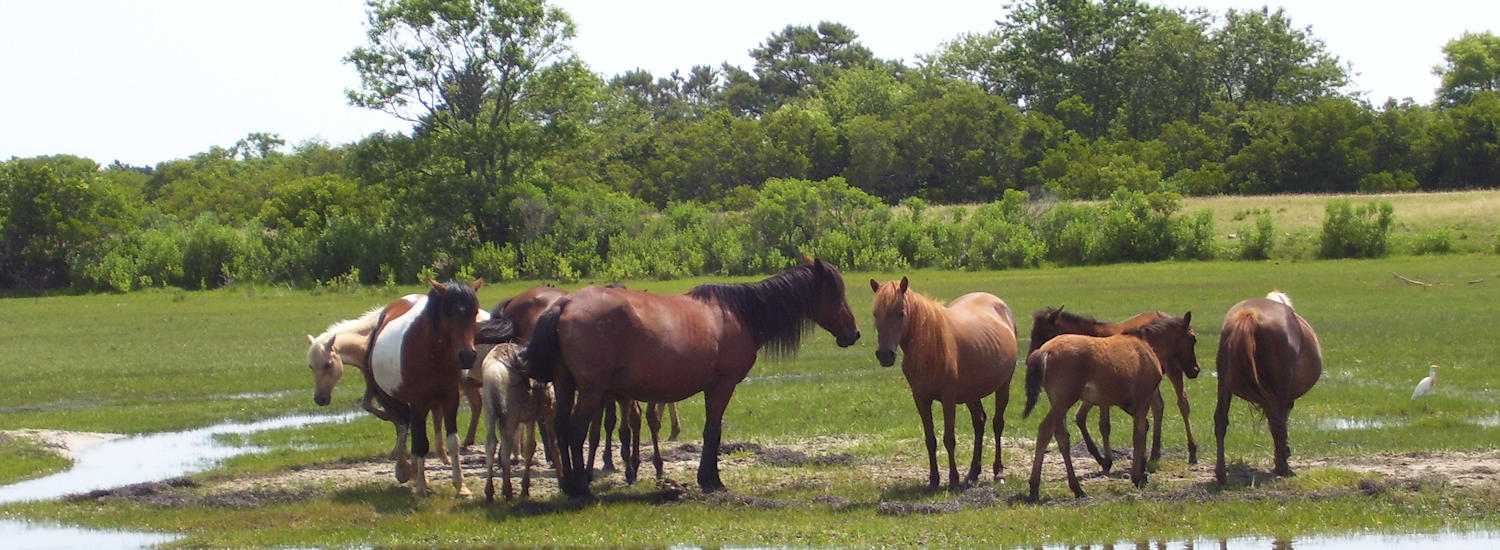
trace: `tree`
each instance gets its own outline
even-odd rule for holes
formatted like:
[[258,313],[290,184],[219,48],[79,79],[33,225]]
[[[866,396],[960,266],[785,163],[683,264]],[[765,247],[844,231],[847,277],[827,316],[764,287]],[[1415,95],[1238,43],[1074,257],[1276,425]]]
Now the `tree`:
[[859,67],[872,67],[877,63],[872,51],[857,42],[857,33],[842,24],[829,22],[820,22],[817,27],[789,25],[770,37],[757,48],[751,50],[750,54],[755,60],[755,72],[763,92],[763,108],[768,111],[780,106],[791,98],[810,93],[830,82],[839,71]]
[[580,99],[599,83],[570,53],[567,42],[575,34],[572,20],[562,11],[539,0],[371,0],[368,12],[368,45],[356,48],[346,58],[360,74],[362,90],[348,90],[350,104],[380,110],[416,124],[418,137],[439,142],[427,164],[425,182],[438,187],[428,198],[464,212],[473,232],[483,241],[501,241],[505,235],[504,192],[523,179],[542,155],[576,139],[581,128],[574,118],[580,106],[593,105],[592,98]]
[[1479,33],[1466,33],[1460,37],[1450,41],[1443,47],[1444,64],[1433,68],[1433,72],[1442,78],[1437,96],[1440,102],[1451,107],[1468,101],[1477,91],[1500,91],[1500,37],[1489,32]]
[[1309,29],[1295,29],[1281,8],[1274,13],[1263,7],[1259,10],[1241,11],[1231,9],[1226,13],[1223,26],[1212,33],[1218,54],[1215,72],[1225,99],[1242,107],[1251,102],[1267,102],[1285,105],[1303,103],[1333,95],[1336,89],[1348,83],[1347,75],[1337,57],[1326,52],[1323,42],[1313,37]]
[[61,286],[67,282],[70,255],[86,248],[93,249],[96,242],[121,233],[134,222],[134,208],[125,201],[123,193],[98,176],[99,166],[91,160],[72,156],[54,156],[10,160],[0,164],[0,287],[37,289]]

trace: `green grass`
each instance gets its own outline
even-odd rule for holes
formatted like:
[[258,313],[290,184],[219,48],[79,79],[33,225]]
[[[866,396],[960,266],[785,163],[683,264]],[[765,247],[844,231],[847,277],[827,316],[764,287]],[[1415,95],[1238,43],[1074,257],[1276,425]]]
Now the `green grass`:
[[[1500,437],[1498,375],[1489,367],[1500,347],[1492,336],[1500,294],[1500,256],[1474,254],[1353,261],[1167,263],[989,272],[845,273],[850,301],[865,336],[852,348],[837,348],[826,333],[815,331],[794,360],[759,363],[738,390],[726,416],[724,440],[790,444],[815,437],[845,439],[857,461],[922,467],[921,429],[900,369],[877,366],[867,280],[909,276],[914,289],[944,301],[977,289],[998,294],[1015,309],[1023,344],[1030,330],[1030,310],[1056,305],[1109,320],[1153,309],[1194,313],[1204,376],[1187,382],[1204,469],[1213,458],[1213,360],[1220,318],[1233,303],[1275,289],[1287,291],[1323,339],[1324,377],[1291,414],[1292,457],[1340,457],[1382,452],[1489,450]],[[1005,500],[1023,488],[1030,458],[1007,452],[1008,484],[996,487],[1000,501],[989,507],[947,514],[892,516],[875,513],[880,501],[946,502],[957,497],[923,490],[924,479],[870,481],[853,468],[726,466],[723,475],[733,494],[791,501],[790,507],[766,510],[733,503],[694,501],[665,505],[631,501],[653,485],[608,490],[604,501],[575,505],[546,500],[539,515],[451,500],[451,492],[420,500],[384,477],[309,500],[242,510],[208,507],[163,508],[116,502],[14,504],[5,511],[90,525],[165,530],[187,534],[184,545],[229,546],[468,545],[601,545],[996,546],[1041,543],[1100,543],[1128,533],[1160,541],[1185,537],[1500,528],[1500,503],[1493,486],[1461,490],[1438,486],[1395,489],[1372,495],[1358,489],[1362,476],[1332,466],[1258,487],[1232,487],[1222,492],[1154,484],[1139,492],[1117,479],[1074,504],[1060,478],[1044,480],[1044,506],[1015,505]],[[253,289],[7,299],[0,317],[0,429],[45,428],[131,433],[201,426],[221,421],[325,410],[313,405],[303,337],[412,289],[339,294]],[[391,444],[389,425],[365,416],[353,422],[258,434],[251,439],[276,451],[232,460],[208,476],[241,475],[385,455]],[[1227,441],[1229,461],[1266,471],[1271,461],[1270,441],[1259,415],[1237,401]],[[1186,469],[1182,423],[1170,405],[1165,423],[1166,471]],[[1022,384],[1014,381],[1005,438],[1034,438],[1040,414],[1021,420]],[[1407,397],[1432,362],[1443,366],[1437,393],[1415,403]],[[351,376],[335,391],[334,411],[356,410],[362,382]],[[707,279],[626,282],[654,292],[678,293]],[[689,442],[702,426],[701,398],[680,406]],[[533,283],[486,286],[479,294],[487,307]],[[833,495],[854,503],[838,510],[811,499]],[[1393,272],[1439,285],[1423,288],[1396,281]],[[1116,414],[1116,447],[1124,442],[1123,416]],[[961,414],[959,441],[969,438],[966,416]]]
[[0,437],[0,455],[6,458],[0,462],[0,486],[42,476],[66,469],[71,465],[71,461],[43,448],[34,441],[23,438],[8,438]]

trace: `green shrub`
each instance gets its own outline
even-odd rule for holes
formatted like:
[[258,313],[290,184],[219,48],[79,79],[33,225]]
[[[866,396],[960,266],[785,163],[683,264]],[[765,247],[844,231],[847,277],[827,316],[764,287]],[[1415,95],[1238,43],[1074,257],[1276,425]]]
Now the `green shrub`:
[[1239,230],[1240,243],[1239,258],[1247,260],[1267,260],[1275,242],[1274,224],[1270,215],[1261,215],[1256,217],[1256,225],[1254,230],[1243,229]]
[[1452,232],[1446,228],[1439,228],[1420,235],[1417,239],[1414,252],[1419,255],[1432,254],[1447,254],[1453,252],[1453,241]]
[[1173,236],[1176,241],[1176,249],[1175,256],[1180,259],[1207,260],[1213,259],[1216,254],[1216,248],[1214,242],[1214,218],[1212,210],[1204,209],[1189,217],[1181,217],[1173,220]]
[[465,269],[460,270],[471,277],[457,277],[461,281],[472,280],[476,278],[483,278],[489,282],[496,282],[514,280],[519,276],[519,257],[515,248],[508,245],[498,245],[494,243],[483,243],[473,251],[471,260]]
[[1371,258],[1384,256],[1388,250],[1388,242],[1394,219],[1394,208],[1389,202],[1378,201],[1356,208],[1347,199],[1332,199],[1326,205],[1319,252],[1320,258]]

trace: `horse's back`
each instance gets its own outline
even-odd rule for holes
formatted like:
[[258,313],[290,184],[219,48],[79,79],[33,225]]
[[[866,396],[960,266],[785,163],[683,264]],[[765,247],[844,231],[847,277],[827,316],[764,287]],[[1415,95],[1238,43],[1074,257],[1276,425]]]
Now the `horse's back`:
[[1003,300],[989,293],[978,292],[962,295],[946,307],[949,326],[955,336],[955,341],[959,348],[960,383],[966,383],[978,373],[963,373],[964,369],[980,369],[1004,379],[993,382],[997,384],[1007,381],[1014,369],[1017,353],[1017,339],[1013,316],[1009,307]]
[[1051,339],[1034,353],[1046,355],[1046,369],[1043,375],[1043,383],[1048,389],[1049,396],[1056,391],[1080,391],[1079,398],[1096,405],[1131,405],[1137,391],[1148,387],[1155,388],[1162,378],[1162,367],[1147,343],[1135,336],[1122,334],[1103,337],[1073,334],[1064,334]]
[[[746,347],[746,356],[754,359],[754,342],[725,335],[725,317],[721,308],[684,295],[664,295],[624,289],[590,286],[568,295],[558,325],[565,362],[579,386],[607,387],[624,396],[650,402],[675,402],[702,391],[716,376],[724,346]],[[750,368],[747,364],[731,366],[736,370]]]

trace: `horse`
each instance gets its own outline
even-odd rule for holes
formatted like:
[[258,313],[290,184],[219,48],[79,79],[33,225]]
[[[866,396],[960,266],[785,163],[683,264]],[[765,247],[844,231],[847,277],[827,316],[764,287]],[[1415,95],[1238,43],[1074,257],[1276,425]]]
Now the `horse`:
[[1134,415],[1134,459],[1130,476],[1137,488],[1145,485],[1145,443],[1148,427],[1147,412],[1154,399],[1159,400],[1157,389],[1163,375],[1163,364],[1176,363],[1176,368],[1197,370],[1197,362],[1194,350],[1197,338],[1191,327],[1191,312],[1182,317],[1158,319],[1144,326],[1106,337],[1065,334],[1052,339],[1027,357],[1026,402],[1022,418],[1028,417],[1045,386],[1051,407],[1039,426],[1030,480],[1029,499],[1034,501],[1038,498],[1043,457],[1050,439],[1055,436],[1063,458],[1069,486],[1076,497],[1084,497],[1072,464],[1065,416],[1074,403],[1081,401],[1101,406],[1118,406]]
[[650,402],[675,402],[703,392],[706,410],[702,452],[696,480],[705,492],[724,490],[718,467],[723,415],[738,383],[742,381],[756,361],[758,351],[765,346],[773,357],[794,354],[812,321],[834,336],[839,347],[854,345],[860,334],[846,300],[843,278],[833,263],[804,259],[803,263],[763,281],[738,284],[702,284],[679,296],[589,286],[560,299],[537,320],[535,331],[523,357],[531,377],[554,382],[558,400],[556,424],[564,448],[562,489],[573,498],[590,496],[589,472],[583,468],[583,440],[587,420],[598,415],[608,395]]
[[[1146,312],[1117,323],[1109,323],[1049,306],[1033,313],[1033,325],[1028,356],[1047,341],[1061,334],[1077,334],[1093,336],[1108,336],[1144,326],[1156,320],[1170,316],[1160,311]],[[1087,427],[1087,414],[1094,406],[1084,402],[1079,408],[1075,420],[1087,449],[1106,473],[1111,470],[1113,459],[1109,444],[1110,428],[1109,408],[1101,408],[1099,422],[1103,451],[1096,447]],[[1183,378],[1195,379],[1201,373],[1197,368],[1184,372],[1174,364],[1164,364],[1165,374],[1172,383],[1177,396],[1177,404],[1183,419],[1187,439],[1190,464],[1197,464],[1197,444],[1191,428],[1189,417],[1190,409]],[[1152,460],[1160,459],[1162,444],[1161,435],[1162,403],[1158,391],[1158,399],[1152,404],[1153,432],[1151,455]]]
[[[467,497],[470,493],[463,483],[456,426],[459,388],[463,370],[471,367],[478,356],[474,347],[475,319],[479,312],[477,292],[484,282],[480,279],[469,285],[453,282],[443,284],[429,280],[432,290],[417,300],[399,300],[383,307],[368,347],[367,367],[364,371],[367,386],[373,389],[377,399],[394,417],[398,433],[397,475],[398,481],[413,477],[413,494],[425,495],[427,488],[424,460],[430,446],[424,423],[429,412],[443,415],[453,472],[453,483],[458,497]],[[411,463],[404,447],[408,432],[411,436]]]
[[495,493],[495,464],[497,460],[501,463],[504,499],[509,500],[515,496],[510,478],[511,456],[516,453],[524,462],[521,485],[521,498],[528,498],[536,444],[533,427],[540,429],[547,446],[555,448],[554,433],[545,419],[552,417],[555,399],[550,385],[530,379],[519,364],[519,347],[512,343],[495,345],[483,359],[483,400],[486,423],[485,461],[487,470],[485,490],[486,502],[493,502]]
[[1294,475],[1289,466],[1290,451],[1287,436],[1288,418],[1295,401],[1309,391],[1321,377],[1322,359],[1319,339],[1305,319],[1295,312],[1289,297],[1279,292],[1272,292],[1264,299],[1252,299],[1239,302],[1228,310],[1222,327],[1217,359],[1218,396],[1215,414],[1215,437],[1218,448],[1215,475],[1217,483],[1224,484],[1226,476],[1224,437],[1227,430],[1229,409],[1233,396],[1237,396],[1259,407],[1266,417],[1274,444],[1274,474],[1280,476]]
[[[537,318],[549,307],[569,292],[548,286],[537,286],[528,289],[513,297],[503,300],[491,312],[490,320],[479,324],[476,343],[492,343],[513,341],[523,344],[530,342]],[[617,400],[606,406],[602,424],[604,432],[604,470],[614,470],[610,436],[614,432],[616,424],[616,404],[621,411],[633,411],[635,407],[633,402]],[[652,435],[653,447],[658,448],[662,404],[653,403],[648,405],[647,416]],[[590,421],[588,467],[591,471],[598,446],[600,422]],[[620,424],[622,445],[625,440],[633,438],[629,430],[639,431],[639,411],[633,417],[627,412],[625,422]],[[676,440],[681,428],[675,402],[665,405],[670,412],[672,430],[668,440]],[[634,482],[636,469],[630,468],[631,454],[622,446],[622,460],[627,466],[627,482]],[[659,451],[655,460],[658,479],[663,474]],[[624,285],[612,283],[606,287],[624,289]],[[635,452],[635,468],[638,468],[638,448]],[[544,438],[545,446],[551,450],[551,443]]]
[[[335,385],[341,379],[345,365],[364,370],[370,332],[375,328],[382,306],[371,309],[357,318],[336,322],[318,336],[307,335],[309,346],[307,360],[315,378],[314,402],[320,406],[328,406],[331,402],[331,394]],[[471,411],[471,418],[464,442],[465,446],[473,444],[482,405],[477,385],[460,385]],[[367,389],[361,401],[361,408],[382,420],[393,421],[389,412],[377,405],[374,393]],[[444,441],[440,439],[436,443],[435,453],[446,463],[448,459]],[[441,415],[435,415],[432,420],[434,433],[442,432]],[[416,301],[420,295],[412,294],[400,299]],[[392,457],[399,453],[399,446],[392,451]]]
[[881,284],[872,278],[870,285],[875,294],[873,312],[878,335],[877,360],[885,368],[895,363],[895,349],[899,346],[903,354],[902,368],[923,424],[929,467],[929,488],[937,488],[940,480],[938,468],[932,410],[933,401],[941,402],[944,419],[944,445],[948,455],[949,487],[955,489],[960,485],[954,454],[955,442],[954,426],[956,404],[963,403],[968,407],[974,431],[974,450],[965,483],[975,483],[980,474],[986,414],[981,400],[994,393],[996,410],[993,424],[996,446],[992,475],[998,481],[1003,468],[1001,440],[1017,352],[1017,336],[1012,312],[1003,300],[989,293],[977,292],[962,295],[946,307],[926,296],[910,290],[908,278]]

